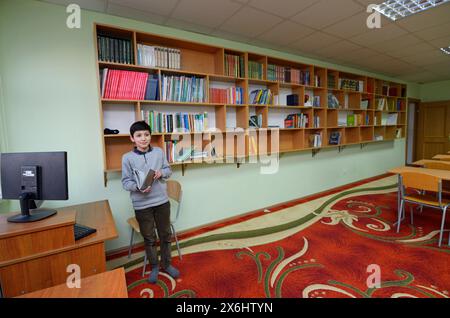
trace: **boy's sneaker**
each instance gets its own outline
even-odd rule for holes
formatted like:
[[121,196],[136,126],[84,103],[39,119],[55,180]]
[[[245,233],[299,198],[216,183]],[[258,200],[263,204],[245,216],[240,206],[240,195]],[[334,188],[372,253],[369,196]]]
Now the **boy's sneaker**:
[[159,267],[153,267],[148,279],[148,282],[152,284],[155,284],[157,282],[158,278],[159,271]]
[[164,269],[172,278],[178,278],[180,276],[180,272],[176,268],[171,265],[168,265],[170,266]]

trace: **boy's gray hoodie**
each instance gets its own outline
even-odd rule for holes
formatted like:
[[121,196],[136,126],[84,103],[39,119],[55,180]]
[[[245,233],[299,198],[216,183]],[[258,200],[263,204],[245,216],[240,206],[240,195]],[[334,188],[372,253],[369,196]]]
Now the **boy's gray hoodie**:
[[[142,152],[135,148],[134,150],[127,153],[122,157],[122,185],[125,190],[130,191],[130,195],[134,209],[139,210],[145,209],[149,207],[157,206],[165,203],[169,201],[167,194],[167,188],[165,180],[171,176],[172,172],[165,155],[161,148],[151,146],[147,152]],[[132,173],[134,169],[147,173],[149,169],[160,170],[162,174],[161,178],[154,181],[150,193],[143,193],[138,189],[137,184]]]

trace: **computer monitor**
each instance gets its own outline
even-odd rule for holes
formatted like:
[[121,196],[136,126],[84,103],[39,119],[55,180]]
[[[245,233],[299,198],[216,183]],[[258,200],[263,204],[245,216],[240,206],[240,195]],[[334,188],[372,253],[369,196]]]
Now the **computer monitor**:
[[3,199],[20,200],[21,214],[16,215],[8,218],[9,222],[19,223],[34,222],[51,216],[56,214],[56,210],[44,209],[39,209],[33,210],[30,214],[30,209],[36,209],[35,200],[68,200],[67,152],[30,152],[28,153],[2,153],[0,158],[1,164],[1,181],[2,195]]

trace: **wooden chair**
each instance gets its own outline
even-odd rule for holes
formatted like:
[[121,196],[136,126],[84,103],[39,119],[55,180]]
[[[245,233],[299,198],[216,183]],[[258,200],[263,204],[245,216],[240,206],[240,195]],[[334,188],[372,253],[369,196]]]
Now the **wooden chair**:
[[[424,206],[442,210],[442,220],[440,229],[439,246],[441,248],[444,229],[446,213],[447,210],[450,205],[450,200],[442,198],[442,180],[438,177],[419,172],[403,172],[400,176],[400,208],[398,212],[397,234],[399,232],[402,219],[402,217],[405,213],[405,206],[406,202],[423,206]],[[418,193],[406,194],[406,189],[414,190]],[[411,224],[413,224],[413,209],[411,206]]]
[[[181,185],[178,181],[172,180],[166,180],[168,197],[177,202],[177,206],[175,214],[173,218],[171,212],[171,219],[170,223],[172,233],[174,237],[178,253],[180,260],[182,260],[182,256],[178,240],[176,231],[174,225],[177,221],[179,217],[181,208],[182,196],[182,190]],[[135,232],[140,233],[139,225],[135,217],[130,217],[127,221],[131,228],[131,236],[128,255],[128,258],[130,258],[133,244],[134,234]],[[142,276],[144,276],[147,263],[147,256],[144,251],[144,263]]]

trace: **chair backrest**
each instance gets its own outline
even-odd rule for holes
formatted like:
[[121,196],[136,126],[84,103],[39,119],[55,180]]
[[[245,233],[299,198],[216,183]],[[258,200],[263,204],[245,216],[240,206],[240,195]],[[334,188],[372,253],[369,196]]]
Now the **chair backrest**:
[[170,198],[180,203],[181,199],[182,191],[181,185],[178,181],[174,180],[168,180],[166,181],[167,187],[167,193]]
[[169,197],[173,200],[177,202],[177,207],[176,214],[174,218],[171,218],[171,223],[175,223],[178,219],[180,213],[182,198],[182,189],[181,185],[178,181],[174,180],[168,180],[166,181],[167,187],[167,193]]
[[450,163],[443,162],[437,161],[435,162],[428,162],[424,164],[424,167],[430,169],[446,170],[450,170]]
[[401,175],[402,185],[407,188],[413,188],[415,189],[435,192],[441,192],[441,179],[435,176],[430,175],[425,173],[417,172],[402,172]]

